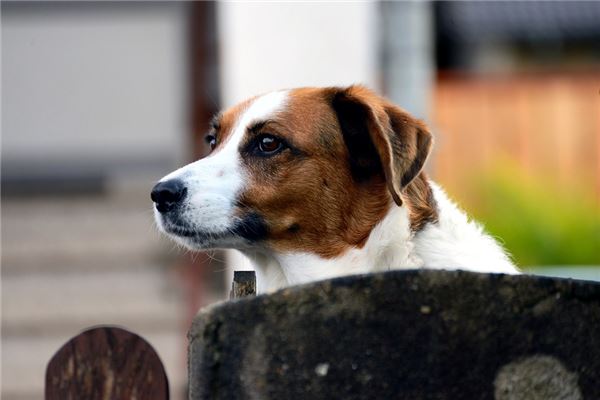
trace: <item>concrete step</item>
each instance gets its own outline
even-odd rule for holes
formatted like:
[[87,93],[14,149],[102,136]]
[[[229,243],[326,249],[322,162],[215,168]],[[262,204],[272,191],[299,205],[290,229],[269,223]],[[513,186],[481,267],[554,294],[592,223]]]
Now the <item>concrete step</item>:
[[104,271],[10,276],[3,279],[2,330],[2,399],[42,399],[45,368],[48,361],[61,345],[80,331],[95,325],[118,325],[139,334],[152,344],[165,364],[170,381],[174,399],[183,398],[174,394],[183,391],[185,379],[185,346],[186,340],[185,307],[177,286],[176,277],[157,266],[144,266],[136,270],[118,271]]
[[109,198],[76,199],[26,200],[22,201],[8,200],[3,202],[2,213],[2,253],[3,275],[20,274],[49,271],[87,268],[92,269],[102,266],[106,268],[117,268],[129,264],[137,264],[155,260],[174,246],[161,239],[154,225],[151,207],[146,200],[139,205],[108,197]]
[[39,335],[51,332],[70,332],[81,327],[108,323],[125,325],[129,322],[134,321],[141,326],[178,326],[184,307],[176,286],[175,277],[157,266],[143,266],[136,270],[61,274],[25,276],[11,276],[3,278],[3,294],[2,315],[3,335]]
[[59,347],[79,332],[94,325],[119,325],[142,336],[152,344],[165,364],[170,382],[173,399],[183,399],[186,365],[186,309],[178,276],[172,266],[180,253],[167,241],[162,239],[154,226],[152,206],[146,188],[128,190],[104,196],[20,198],[3,198],[2,205],[2,399],[42,399],[46,364]]

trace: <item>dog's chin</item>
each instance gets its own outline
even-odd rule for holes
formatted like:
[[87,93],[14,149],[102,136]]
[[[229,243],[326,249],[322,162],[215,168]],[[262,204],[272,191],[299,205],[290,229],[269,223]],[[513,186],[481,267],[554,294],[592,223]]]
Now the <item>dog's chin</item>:
[[203,234],[199,234],[195,236],[181,236],[167,232],[168,236],[177,243],[190,250],[201,251],[221,249],[242,249],[250,247],[252,245],[242,238],[236,237],[232,235],[228,236],[221,236],[217,237],[212,235],[208,237]]
[[226,230],[217,232],[218,231],[195,229],[174,224],[168,220],[160,219],[158,224],[160,229],[164,234],[177,243],[191,250],[202,251],[220,249],[237,249],[241,250],[255,247],[261,238],[255,236],[257,227],[253,225],[249,225],[241,222],[234,225]]
[[215,232],[204,230],[191,229],[186,227],[185,228],[162,222],[160,228],[167,236],[177,243],[191,250],[208,250],[230,248],[238,248],[244,245],[244,239],[238,236],[233,231]]
[[177,243],[191,250],[234,249],[245,249],[253,247],[259,242],[263,241],[267,235],[268,229],[261,217],[254,213],[249,213],[242,217],[237,218],[233,221],[230,226],[218,231],[206,228],[191,226],[184,220],[176,215],[171,215],[167,217],[156,213],[156,218],[157,224],[161,231]]

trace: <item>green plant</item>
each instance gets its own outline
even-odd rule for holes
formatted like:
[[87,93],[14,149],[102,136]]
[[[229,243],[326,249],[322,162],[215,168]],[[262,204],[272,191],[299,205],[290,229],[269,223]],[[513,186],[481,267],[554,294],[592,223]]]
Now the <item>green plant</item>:
[[600,265],[600,207],[593,191],[584,191],[575,184],[569,187],[559,186],[550,179],[531,178],[512,165],[502,165],[473,180],[473,185],[465,192],[471,195],[464,201],[470,213],[484,225],[487,230],[501,242],[512,255],[516,263],[521,267],[547,265]]

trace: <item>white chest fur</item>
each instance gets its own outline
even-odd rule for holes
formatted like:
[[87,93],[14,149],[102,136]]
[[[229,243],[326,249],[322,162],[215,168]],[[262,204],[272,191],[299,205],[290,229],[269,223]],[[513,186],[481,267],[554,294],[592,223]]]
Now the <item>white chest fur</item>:
[[387,215],[372,231],[366,243],[362,248],[351,249],[339,257],[331,259],[325,259],[311,253],[279,253],[264,251],[243,251],[253,264],[257,274],[258,292],[269,292],[286,286],[346,275],[400,269],[428,268],[441,269],[460,269],[483,272],[519,273],[501,247],[474,222],[468,220],[467,216],[452,203],[438,186],[432,183],[433,193],[438,206],[439,221],[435,223],[429,223],[420,231],[415,234],[410,230],[410,222],[406,208],[393,205]]

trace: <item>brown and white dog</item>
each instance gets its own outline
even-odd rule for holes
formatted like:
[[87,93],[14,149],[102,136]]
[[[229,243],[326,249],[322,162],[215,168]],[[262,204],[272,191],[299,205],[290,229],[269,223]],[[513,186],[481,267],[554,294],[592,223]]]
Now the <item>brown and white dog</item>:
[[290,285],[342,275],[397,269],[421,268],[458,269],[486,272],[518,273],[516,269],[500,246],[475,223],[470,221],[422,171],[432,145],[432,136],[424,124],[387,100],[360,86],[345,88],[303,88],[273,92],[247,100],[217,116],[206,139],[212,150],[208,157],[192,163],[164,177],[152,190],[157,224],[167,235],[188,248],[196,250],[231,248],[239,250],[250,259],[256,270],[259,293]]

